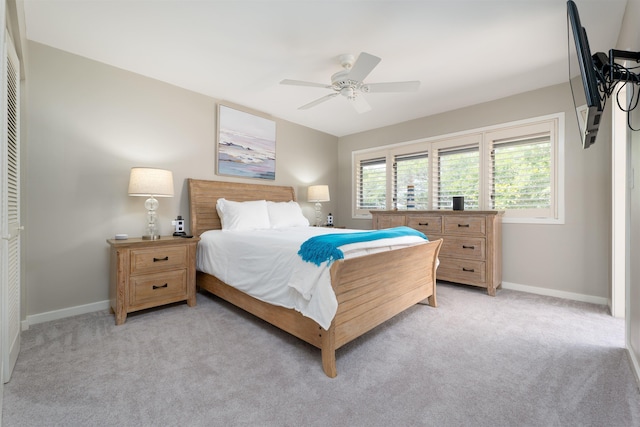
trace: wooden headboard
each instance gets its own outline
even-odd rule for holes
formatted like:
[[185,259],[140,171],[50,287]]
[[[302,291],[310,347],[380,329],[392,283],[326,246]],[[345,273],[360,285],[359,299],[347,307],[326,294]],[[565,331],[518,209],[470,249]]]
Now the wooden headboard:
[[218,181],[188,179],[188,183],[190,214],[190,230],[193,235],[200,236],[204,231],[215,229],[221,229],[221,222],[216,210],[216,203],[219,198],[224,198],[228,200],[241,202],[255,200],[265,200],[279,202],[296,201],[294,187],[259,184],[252,184]]

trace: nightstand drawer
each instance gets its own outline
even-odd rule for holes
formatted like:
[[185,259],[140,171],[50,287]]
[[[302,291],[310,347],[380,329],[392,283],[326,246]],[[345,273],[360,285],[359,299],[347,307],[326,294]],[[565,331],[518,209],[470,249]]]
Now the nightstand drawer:
[[407,226],[413,228],[422,232],[426,234],[435,233],[442,233],[442,216],[418,216],[408,215],[407,218]]
[[486,258],[486,253],[485,251],[486,243],[484,238],[464,237],[457,237],[447,236],[443,238],[443,244],[440,252],[440,256],[479,260],[484,261]]
[[129,300],[130,306],[135,306],[153,302],[153,305],[162,304],[185,299],[187,294],[187,269],[131,277]]
[[136,274],[186,267],[187,263],[187,246],[168,246],[162,247],[146,249],[137,249],[131,251],[131,274]]
[[485,218],[481,216],[446,216],[444,219],[444,233],[447,234],[453,233],[454,234],[468,234],[485,235],[486,229]]

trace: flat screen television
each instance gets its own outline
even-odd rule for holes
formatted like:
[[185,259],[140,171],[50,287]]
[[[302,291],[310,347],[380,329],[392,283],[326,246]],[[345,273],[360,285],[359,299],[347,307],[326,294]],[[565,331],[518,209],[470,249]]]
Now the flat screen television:
[[[579,128],[581,135],[583,148],[589,148],[595,141],[603,110],[598,83],[598,70],[591,54],[586,31],[581,24],[577,8],[573,0],[568,0],[567,5],[567,17],[569,64],[569,76]],[[587,109],[578,110],[585,104]]]

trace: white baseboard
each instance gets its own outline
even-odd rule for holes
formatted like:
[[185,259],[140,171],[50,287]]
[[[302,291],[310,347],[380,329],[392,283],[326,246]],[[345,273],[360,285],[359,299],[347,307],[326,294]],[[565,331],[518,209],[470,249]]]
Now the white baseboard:
[[569,292],[546,288],[543,288],[506,282],[502,281],[502,286],[504,289],[508,289],[542,295],[555,297],[572,300],[602,305],[608,305],[608,299],[604,297],[599,297]]
[[[107,309],[110,307],[109,300],[78,306],[27,316],[26,320],[22,321],[22,330],[28,330],[29,326],[36,324],[78,315]],[[584,302],[605,305],[608,303],[607,298],[574,293],[539,287],[518,284],[502,281],[502,287],[508,289],[536,294],[556,297]]]
[[21,323],[22,330],[28,330],[30,325],[41,323],[87,313],[109,309],[110,305],[109,300],[77,306],[47,312],[29,316]]

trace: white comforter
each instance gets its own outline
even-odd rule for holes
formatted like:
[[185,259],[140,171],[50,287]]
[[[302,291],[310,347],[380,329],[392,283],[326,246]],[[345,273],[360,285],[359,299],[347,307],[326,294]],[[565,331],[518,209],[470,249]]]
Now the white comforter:
[[[213,230],[203,233],[198,244],[197,265],[198,270],[215,276],[224,282],[260,300],[276,305],[294,309],[316,321],[323,328],[328,329],[337,309],[337,301],[330,282],[330,269],[326,262],[319,267],[311,263],[303,261],[297,253],[302,243],[311,237],[320,234],[356,232],[365,230],[336,229],[319,227],[292,227],[286,228],[246,231],[229,231]],[[351,244],[340,247],[344,254],[345,259],[377,252],[424,243],[424,239],[414,236],[399,237]]]

